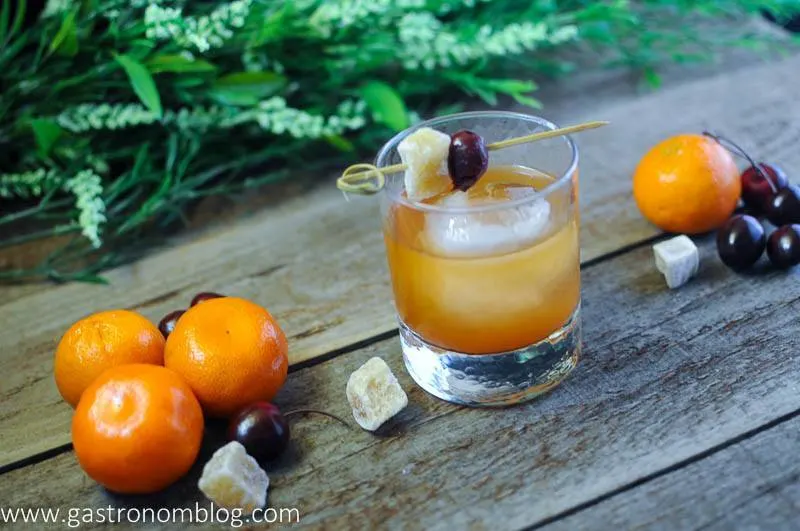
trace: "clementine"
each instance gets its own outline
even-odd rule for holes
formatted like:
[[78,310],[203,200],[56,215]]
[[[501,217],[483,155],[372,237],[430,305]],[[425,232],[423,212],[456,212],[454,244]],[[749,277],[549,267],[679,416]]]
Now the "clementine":
[[167,340],[165,350],[165,365],[179,374],[190,385],[207,414],[218,417],[229,417],[248,404],[259,401],[270,401],[284,383],[288,368],[288,347],[286,337],[277,323],[267,310],[250,301],[233,297],[222,297],[208,300],[189,309],[180,319]]
[[97,313],[80,320],[71,326],[60,340],[54,357],[54,373],[56,384],[61,395],[73,408],[77,406],[82,393],[96,377],[109,368],[120,365],[134,363],[163,364],[163,356],[165,340],[155,325],[139,314],[126,310],[111,310]]
[[130,364],[111,368],[99,376],[84,392],[73,417],[72,426],[73,445],[79,464],[92,479],[114,492],[132,494],[152,493],[164,489],[185,475],[196,460],[202,440],[204,421],[201,406],[187,384],[174,372],[161,366],[142,364]]
[[718,228],[731,216],[737,205],[741,192],[741,186],[738,169],[731,154],[716,141],[706,136],[697,134],[685,134],[671,137],[654,146],[640,161],[633,178],[633,195],[642,214],[652,223],[667,232],[695,234],[706,232]]

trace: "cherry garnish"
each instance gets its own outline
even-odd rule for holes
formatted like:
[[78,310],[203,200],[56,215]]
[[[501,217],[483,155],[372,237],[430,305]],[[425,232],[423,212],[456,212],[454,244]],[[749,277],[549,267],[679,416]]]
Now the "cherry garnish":
[[448,171],[455,188],[462,191],[466,191],[475,184],[488,168],[488,151],[484,139],[479,135],[469,130],[462,130],[452,135],[448,157]]

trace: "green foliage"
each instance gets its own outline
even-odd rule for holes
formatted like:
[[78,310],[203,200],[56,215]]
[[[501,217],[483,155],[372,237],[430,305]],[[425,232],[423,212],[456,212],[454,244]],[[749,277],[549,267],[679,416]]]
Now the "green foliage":
[[78,51],[78,45],[76,23],[76,19],[78,12],[76,9],[71,9],[63,19],[61,26],[50,44],[49,48],[50,52],[56,52],[70,57],[76,55]]
[[29,122],[38,147],[38,153],[41,158],[47,157],[56,141],[61,137],[63,131],[58,124],[51,120],[45,119],[34,119]]
[[12,0],[4,1],[1,9],[0,7],[0,42],[5,43],[17,33],[21,29],[24,19],[27,5],[25,0],[16,0],[16,7],[13,20],[11,18],[11,14]]
[[408,113],[402,98],[392,87],[385,83],[380,81],[370,81],[361,86],[360,93],[368,108],[372,111],[375,121],[384,124],[397,131],[403,130],[408,127],[409,121]]
[[160,96],[154,80],[149,71],[142,65],[132,58],[125,55],[115,55],[114,58],[124,69],[130,81],[132,89],[142,102],[157,118],[161,118],[163,114],[162,109]]
[[535,108],[533,76],[566,73],[576,68],[557,51],[580,43],[602,51],[612,65],[622,64],[641,70],[652,85],[658,83],[656,65],[666,60],[685,62],[707,58],[715,45],[764,45],[764,37],[697,34],[692,23],[712,17],[736,17],[767,8],[779,17],[799,8],[796,0],[648,0],[632,1],[556,0],[240,0],[48,0],[43,12],[32,18],[26,0],[7,0],[0,9],[0,248],[58,234],[67,243],[35,269],[0,271],[0,279],[37,278],[98,280],[97,272],[129,258],[154,238],[181,223],[185,207],[202,197],[246,190],[287,176],[294,168],[311,164],[331,165],[374,151],[378,142],[423,116],[456,110],[459,95],[474,96],[491,105],[512,100]]
[[216,80],[209,94],[211,98],[223,105],[250,107],[257,105],[266,98],[278,92],[286,85],[287,81],[285,77],[277,73],[266,71],[253,71],[249,72],[239,72],[226,75]]

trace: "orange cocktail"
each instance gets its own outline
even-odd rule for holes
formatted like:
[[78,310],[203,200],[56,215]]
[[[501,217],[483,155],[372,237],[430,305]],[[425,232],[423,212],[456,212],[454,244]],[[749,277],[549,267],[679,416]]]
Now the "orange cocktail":
[[[430,231],[441,230],[441,218],[426,222],[426,212],[404,204],[396,204],[388,214],[384,229],[384,234],[397,311],[401,321],[424,339],[439,347],[468,354],[486,354],[518,349],[545,339],[564,325],[576,309],[580,299],[580,280],[577,218],[568,219],[563,225],[539,228],[537,220],[529,224],[530,234],[514,234],[513,228],[507,229],[511,238],[493,237],[492,228],[485,229],[490,240],[470,246],[447,245],[446,237],[433,236]],[[500,204],[514,197],[544,189],[553,182],[553,178],[531,169],[512,166],[492,167],[467,194],[467,200],[483,204]],[[517,217],[517,212],[500,212],[464,217],[464,223],[482,223],[480,218]],[[530,209],[567,210],[567,205],[542,200]],[[437,197],[425,203],[433,205],[446,201],[447,197]],[[444,223],[451,222],[454,216],[448,216]],[[444,217],[433,213],[432,218]]]
[[[532,116],[499,112],[474,112],[434,119],[398,135],[383,148],[376,161],[378,168],[398,163],[402,157],[418,156],[419,181],[388,174],[382,203],[383,229],[405,363],[412,377],[426,390],[449,401],[473,405],[493,405],[520,402],[554,387],[576,366],[580,351],[580,262],[577,203],[577,149],[569,137],[559,137],[491,152],[487,170],[470,186],[448,185],[447,168],[437,168],[432,153],[441,153],[458,133],[485,138],[487,143],[555,128],[553,124]],[[416,134],[420,128],[427,128],[425,134]]]

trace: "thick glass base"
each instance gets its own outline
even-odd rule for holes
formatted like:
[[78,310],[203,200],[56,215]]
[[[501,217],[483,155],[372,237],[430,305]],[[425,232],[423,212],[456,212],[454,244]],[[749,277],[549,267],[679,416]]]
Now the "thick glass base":
[[467,354],[446,350],[430,344],[416,334],[400,321],[400,335],[405,365],[412,378],[426,391],[446,401],[471,406],[505,406],[527,401],[550,390],[560,383],[577,365],[581,352],[580,304],[565,325],[540,342],[514,351],[483,355]]

